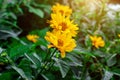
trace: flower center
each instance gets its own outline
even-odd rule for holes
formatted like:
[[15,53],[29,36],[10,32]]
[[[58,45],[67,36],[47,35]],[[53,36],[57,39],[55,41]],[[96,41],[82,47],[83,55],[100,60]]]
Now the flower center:
[[62,10],[58,11],[63,15],[64,11]]
[[63,46],[63,41],[60,39],[58,39],[58,46]]
[[63,22],[62,23],[58,25],[62,26],[62,31],[65,31],[67,28],[67,24]]
[[96,42],[94,39],[93,44],[96,45],[97,41]]

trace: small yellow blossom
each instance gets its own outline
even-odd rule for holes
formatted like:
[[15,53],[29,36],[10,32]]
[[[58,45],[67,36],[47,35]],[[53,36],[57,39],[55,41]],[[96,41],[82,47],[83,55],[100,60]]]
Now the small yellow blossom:
[[103,39],[100,37],[94,36],[90,36],[91,42],[92,40],[92,45],[96,47],[96,48],[103,47],[104,47],[105,43]]
[[32,35],[30,34],[26,36],[28,40],[29,40],[35,43],[36,41],[37,43],[37,39],[40,37],[36,35]]
[[60,14],[61,13],[57,13],[55,14],[51,14],[51,20],[49,22],[51,27],[56,31],[60,30],[61,31],[70,33],[69,34],[69,35],[74,36],[76,36],[78,28],[76,24],[73,24],[73,20],[72,22],[69,17],[66,17]]
[[61,14],[66,16],[70,16],[72,12],[72,9],[68,8],[70,7],[68,6],[61,5],[58,3],[52,7],[53,14],[54,13],[61,13]]
[[47,32],[46,36],[45,37],[46,40],[50,42],[50,45],[48,45],[48,48],[54,47],[58,49],[61,53],[61,57],[64,58],[66,54],[65,52],[70,52],[71,51],[76,47],[75,40],[71,38],[72,37],[68,34],[64,34],[59,31],[58,32],[52,31],[54,32]]
[[118,37],[120,37],[120,34],[118,34]]

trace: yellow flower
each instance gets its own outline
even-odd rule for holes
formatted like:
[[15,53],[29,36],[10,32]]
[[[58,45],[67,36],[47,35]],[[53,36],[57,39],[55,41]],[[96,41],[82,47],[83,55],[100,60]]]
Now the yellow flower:
[[52,7],[53,14],[54,13],[61,13],[61,14],[66,16],[70,16],[72,12],[72,9],[68,8],[70,7],[68,6],[61,5],[58,3]]
[[120,37],[120,34],[118,34],[118,37]]
[[37,43],[37,39],[40,37],[36,35],[30,35],[30,34],[26,36],[28,40],[29,40],[35,43],[36,41]]
[[69,20],[71,19],[68,17],[66,17],[62,15],[59,13],[56,14],[51,14],[51,20],[49,22],[51,27],[56,31],[60,30],[61,31],[69,33],[69,35],[74,36],[76,36],[77,32],[76,32],[78,29],[77,25],[72,23],[74,22]]
[[91,42],[92,40],[92,45],[96,47],[96,48],[103,47],[104,47],[105,43],[103,39],[100,37],[94,36],[90,36]]
[[64,34],[59,31],[58,32],[52,31],[54,32],[47,32],[46,36],[45,37],[46,40],[50,42],[50,45],[49,43],[48,48],[54,47],[58,49],[60,51],[62,59],[63,58],[64,58],[66,54],[65,52],[70,52],[71,51],[76,47],[75,40],[71,38],[72,37],[68,34]]

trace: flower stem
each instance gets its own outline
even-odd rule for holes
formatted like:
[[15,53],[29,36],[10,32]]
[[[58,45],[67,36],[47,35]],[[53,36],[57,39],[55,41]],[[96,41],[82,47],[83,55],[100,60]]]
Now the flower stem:
[[[43,67],[40,72],[41,73],[44,71],[46,66],[48,65],[49,61],[46,61],[44,66]],[[57,50],[56,48],[51,54],[49,58],[49,60],[51,60]],[[46,59],[48,56],[47,54],[47,56]]]

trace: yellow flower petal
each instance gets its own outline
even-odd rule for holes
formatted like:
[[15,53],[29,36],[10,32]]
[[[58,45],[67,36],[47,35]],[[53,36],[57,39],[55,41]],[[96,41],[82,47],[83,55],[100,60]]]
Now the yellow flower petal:
[[72,36],[75,37],[77,33],[78,28],[76,24],[73,24],[73,20],[72,22],[69,17],[67,17],[63,16],[59,13],[55,14],[51,14],[51,20],[49,22],[51,27],[56,31],[58,31],[58,30],[63,32],[66,33],[67,33]]
[[120,34],[118,34],[118,37],[120,37]]
[[66,55],[65,52],[61,52],[61,57],[64,58],[65,58]]
[[[65,52],[69,52],[72,51],[76,46],[74,38],[73,40],[72,37],[68,34],[66,34],[59,31],[57,32],[52,31],[54,32],[48,32],[45,37],[46,40],[50,42],[50,44],[53,44],[48,46],[50,49],[50,47],[54,47],[58,49],[61,53],[61,57],[64,57],[65,56]],[[54,37],[55,37],[55,38],[54,39]],[[63,55],[63,53],[64,53],[64,54]]]
[[103,47],[104,47],[105,43],[103,39],[100,37],[94,36],[90,36],[91,42],[92,40],[92,45],[96,47],[96,48]]
[[28,40],[34,42],[34,43],[38,41],[36,40],[40,37],[36,35],[30,35],[30,34],[26,36]]
[[66,16],[70,16],[72,12],[72,9],[69,8],[69,6],[61,5],[59,3],[55,3],[57,4],[53,6],[52,9],[53,13],[59,13]]

